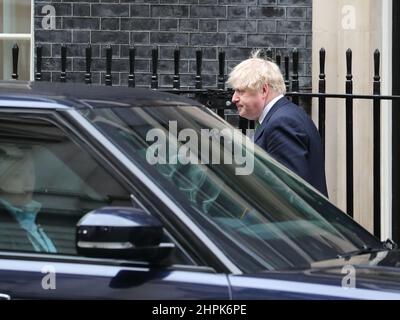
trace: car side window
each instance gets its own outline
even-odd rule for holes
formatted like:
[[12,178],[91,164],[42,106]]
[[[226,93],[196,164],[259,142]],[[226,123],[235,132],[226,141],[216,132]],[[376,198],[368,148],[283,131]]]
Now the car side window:
[[[72,255],[76,254],[75,241],[75,226],[81,217],[92,210],[107,206],[139,206],[132,201],[128,191],[84,150],[72,141],[58,127],[40,120],[26,120],[19,122],[6,119],[0,117],[0,250],[6,250],[30,252],[39,252]],[[187,260],[178,260],[177,263],[187,264]]]

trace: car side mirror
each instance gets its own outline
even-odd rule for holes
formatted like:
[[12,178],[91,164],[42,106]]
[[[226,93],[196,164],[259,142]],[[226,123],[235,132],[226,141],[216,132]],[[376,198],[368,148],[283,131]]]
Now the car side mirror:
[[79,255],[97,258],[131,259],[149,262],[160,262],[169,256],[173,251],[175,247],[173,243],[161,243],[164,234],[162,225],[157,218],[151,216],[141,209],[126,207],[104,207],[90,212],[80,219],[76,227],[76,247]]

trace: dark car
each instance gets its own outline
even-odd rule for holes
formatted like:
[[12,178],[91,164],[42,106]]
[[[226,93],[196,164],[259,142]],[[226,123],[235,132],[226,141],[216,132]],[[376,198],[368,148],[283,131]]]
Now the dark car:
[[170,94],[144,89],[119,88],[58,84],[6,82],[0,84],[0,298],[9,299],[301,299],[400,299],[400,254],[391,241],[382,243],[336,207],[309,185],[276,162],[244,136],[211,111],[194,101]]

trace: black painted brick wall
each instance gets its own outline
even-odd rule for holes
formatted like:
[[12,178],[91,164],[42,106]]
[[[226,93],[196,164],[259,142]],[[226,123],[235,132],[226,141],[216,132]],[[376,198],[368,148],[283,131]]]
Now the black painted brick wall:
[[[138,86],[149,86],[151,74],[150,54],[153,44],[159,45],[159,59],[160,86],[167,87],[172,86],[173,60],[173,50],[177,44],[182,48],[180,69],[182,86],[194,87],[195,59],[196,46],[203,50],[203,82],[205,86],[216,86],[218,69],[218,50],[225,49],[227,62],[226,73],[236,64],[247,57],[253,48],[273,48],[274,51],[286,56],[295,47],[299,48],[300,56],[300,87],[305,90],[311,86],[311,64],[312,0],[138,0],[35,0],[35,42],[43,45],[43,78],[47,80],[58,81],[60,73],[60,42],[68,44],[67,81],[83,81],[85,66],[85,48],[89,42],[93,48],[93,83],[104,83],[105,69],[105,46],[112,43],[113,53],[113,84],[126,85],[128,72],[128,47],[134,44],[137,49],[136,81]],[[56,30],[43,30],[42,25],[43,15],[42,8],[46,5],[53,5],[56,11]]]

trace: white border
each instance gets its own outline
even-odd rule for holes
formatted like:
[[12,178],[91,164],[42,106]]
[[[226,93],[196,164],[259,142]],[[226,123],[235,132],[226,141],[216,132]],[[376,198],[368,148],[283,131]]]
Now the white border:
[[[381,197],[381,240],[392,238],[392,196],[393,192],[392,187],[392,128],[392,105],[391,101],[382,101],[381,122]],[[393,23],[392,19],[393,9],[393,0],[383,0],[382,5],[382,53],[381,57],[382,65],[382,95],[392,95],[392,41]]]
[[31,0],[31,33],[0,33],[0,40],[13,40],[11,39],[20,40],[30,40],[30,80],[33,81],[34,77],[34,58],[33,60],[34,54],[34,0]]
[[30,40],[31,38],[31,34],[11,33],[0,33],[0,39],[4,39],[6,40],[11,39],[15,39]]
[[34,14],[35,10],[34,5],[34,0],[31,0],[31,42],[30,63],[30,80],[33,81],[34,79],[34,50],[35,46],[34,31]]

